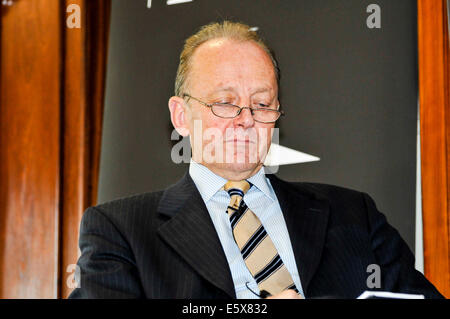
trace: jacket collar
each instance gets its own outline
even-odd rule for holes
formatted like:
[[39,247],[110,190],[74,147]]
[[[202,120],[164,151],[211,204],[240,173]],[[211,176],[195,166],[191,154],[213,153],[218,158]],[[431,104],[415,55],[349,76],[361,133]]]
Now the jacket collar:
[[274,189],[276,194],[285,219],[293,250],[303,290],[306,296],[308,295],[308,287],[319,265],[321,259],[323,248],[325,243],[330,205],[328,199],[323,196],[304,184],[300,183],[291,183],[283,181],[272,174],[268,176]]
[[226,257],[217,234],[206,207],[194,183],[187,172],[184,177],[176,184],[165,190],[158,207],[158,212],[163,215],[170,217],[168,221],[162,224],[158,230],[161,237],[189,264],[203,277],[218,288],[222,290],[232,298],[236,297],[233,281]]

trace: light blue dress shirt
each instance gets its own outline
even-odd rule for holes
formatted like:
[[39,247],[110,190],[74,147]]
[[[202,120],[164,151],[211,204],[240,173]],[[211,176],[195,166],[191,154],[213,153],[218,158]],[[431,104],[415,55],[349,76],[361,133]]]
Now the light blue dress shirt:
[[[259,294],[260,292],[256,282],[246,266],[239,249],[234,240],[231,227],[227,213],[227,207],[230,201],[230,197],[226,191],[221,189],[227,180],[215,174],[206,167],[191,160],[189,173],[206,205],[226,256],[231,272],[237,299],[259,299],[253,292]],[[304,296],[287,228],[278,200],[269,180],[265,175],[263,167],[257,173],[248,179],[253,185],[249,191],[244,195],[244,201],[260,220],[273,242],[279,254],[291,276],[299,292]],[[246,283],[251,291],[247,288]]]

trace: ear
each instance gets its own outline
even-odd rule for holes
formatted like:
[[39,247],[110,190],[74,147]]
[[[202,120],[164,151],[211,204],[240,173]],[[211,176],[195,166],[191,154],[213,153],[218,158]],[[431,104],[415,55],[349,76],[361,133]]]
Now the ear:
[[168,105],[170,112],[171,121],[174,127],[179,134],[184,137],[189,135],[189,127],[188,116],[184,99],[180,97],[176,96],[172,96],[169,100]]

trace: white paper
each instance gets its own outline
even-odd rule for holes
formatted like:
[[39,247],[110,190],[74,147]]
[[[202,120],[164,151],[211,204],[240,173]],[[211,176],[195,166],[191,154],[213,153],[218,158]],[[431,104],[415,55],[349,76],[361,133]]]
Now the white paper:
[[385,298],[388,299],[425,299],[424,295],[414,294],[396,293],[381,291],[365,291],[356,299],[367,299],[371,297]]

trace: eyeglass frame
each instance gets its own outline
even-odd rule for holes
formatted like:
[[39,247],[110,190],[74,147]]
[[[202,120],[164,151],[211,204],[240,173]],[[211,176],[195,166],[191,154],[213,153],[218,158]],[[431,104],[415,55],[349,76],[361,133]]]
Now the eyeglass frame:
[[[182,96],[183,100],[186,97],[190,98],[209,108],[214,115],[220,118],[230,119],[235,118],[239,116],[243,109],[249,109],[253,118],[256,122],[268,124],[271,123],[275,123],[278,119],[279,121],[280,117],[285,115],[285,112],[283,110],[279,110],[280,106],[279,104],[277,108],[277,109],[258,108],[244,107],[228,103],[207,103],[200,100],[186,93],[185,92]],[[214,112],[212,108],[215,104],[218,104],[227,105],[239,108],[236,115],[233,117],[226,117],[220,116],[215,113]],[[255,119],[254,117],[254,113],[252,113],[256,110],[261,110],[277,112],[279,115],[277,119],[273,121],[260,121]]]

